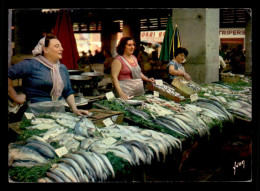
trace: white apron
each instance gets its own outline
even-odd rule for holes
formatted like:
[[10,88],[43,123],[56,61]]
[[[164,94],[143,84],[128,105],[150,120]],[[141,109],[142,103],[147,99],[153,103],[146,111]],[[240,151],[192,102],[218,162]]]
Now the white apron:
[[120,56],[122,59],[124,61],[131,71],[132,77],[132,79],[126,80],[119,80],[120,88],[121,86],[122,91],[130,97],[131,96],[139,96],[144,94],[144,90],[143,81],[141,78],[141,69],[140,67],[134,58],[133,58],[135,62],[137,65],[137,67],[132,67],[127,60]]

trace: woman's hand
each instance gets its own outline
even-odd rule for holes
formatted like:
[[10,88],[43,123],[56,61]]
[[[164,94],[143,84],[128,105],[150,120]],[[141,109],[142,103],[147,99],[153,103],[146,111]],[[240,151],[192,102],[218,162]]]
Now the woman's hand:
[[183,75],[186,80],[189,81],[191,80],[191,78],[189,74],[188,73],[184,73],[184,75]]
[[92,114],[86,110],[84,110],[74,109],[73,112],[74,113],[79,116],[85,115],[89,116]]
[[127,94],[123,93],[119,93],[120,98],[124,100],[126,100],[130,99],[129,95],[128,97]]
[[155,79],[153,78],[150,78],[148,79],[149,81],[150,82],[154,84],[155,83]]
[[24,94],[17,94],[17,95],[14,100],[15,102],[19,104],[23,104],[26,100],[26,95]]

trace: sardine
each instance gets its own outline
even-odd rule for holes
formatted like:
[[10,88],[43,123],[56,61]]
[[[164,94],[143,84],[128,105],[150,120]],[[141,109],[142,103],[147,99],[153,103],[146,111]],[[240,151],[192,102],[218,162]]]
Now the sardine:
[[64,182],[62,178],[61,178],[55,174],[51,172],[46,172],[46,175],[50,178],[54,180],[56,182]]
[[54,165],[58,165],[55,167],[54,168],[60,171],[64,174],[73,182],[79,182],[79,180],[77,176],[76,177],[72,170],[68,167],[69,166],[63,163],[59,163]]
[[64,157],[73,159],[76,163],[77,162],[80,167],[86,175],[87,175],[88,179],[92,179],[93,181],[94,176],[93,178],[94,173],[93,175],[93,170],[83,157],[81,155],[77,154],[67,153],[69,154],[64,155]]
[[78,178],[79,178],[80,182],[88,182],[89,180],[85,178],[83,174],[84,174],[81,168],[77,162],[74,162],[76,161],[70,158],[61,158],[60,161],[64,162],[66,164],[70,165],[72,168],[73,166],[73,168],[77,174]]
[[56,175],[60,178],[65,182],[72,182],[63,172],[58,169],[54,168],[50,168],[52,169],[49,169],[52,173]]
[[138,116],[146,120],[149,120],[150,118],[150,116],[146,113],[140,110],[130,107],[126,107],[126,111],[127,110],[134,115]]
[[102,157],[102,159],[104,162],[106,166],[110,171],[112,175],[112,178],[115,178],[115,175],[113,167],[108,159],[106,155],[96,152],[94,153],[97,154],[101,159]]

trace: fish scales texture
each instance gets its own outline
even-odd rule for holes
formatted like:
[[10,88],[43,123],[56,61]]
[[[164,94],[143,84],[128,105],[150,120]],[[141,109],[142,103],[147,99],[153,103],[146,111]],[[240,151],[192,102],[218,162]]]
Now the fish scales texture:
[[62,179],[58,176],[55,174],[50,172],[46,172],[46,175],[50,178],[56,182],[64,182],[63,179]]
[[25,146],[33,149],[38,152],[46,158],[46,157],[49,158],[54,159],[55,157],[55,156],[51,150],[49,149],[50,148],[42,144],[32,143],[27,143]]
[[55,168],[51,168],[50,171],[54,174],[58,176],[60,178],[65,182],[72,182],[64,173],[59,170]]
[[25,128],[29,130],[35,129],[42,130],[50,129],[58,126],[61,126],[55,122],[53,123],[39,123],[32,126],[29,126]]
[[46,118],[36,118],[38,117],[34,118],[31,120],[31,124],[36,125],[36,124],[45,123],[51,123],[49,124],[54,123],[55,123],[55,120]]
[[106,167],[101,163],[103,163],[101,159],[96,155],[95,154],[95,153],[87,151],[88,156],[92,157],[93,159],[94,160],[90,160],[94,163],[95,171],[99,179],[102,181],[107,178],[106,173],[108,173],[108,169],[104,169],[103,167]]
[[61,126],[59,127],[55,127],[51,129],[50,129],[44,134],[43,139],[46,140],[47,140],[56,136],[60,134],[64,133],[68,131],[69,130]]
[[170,117],[161,116],[160,118],[156,118],[163,122],[171,126],[171,128],[177,129],[176,130],[176,131],[186,134],[187,132],[182,128],[180,126],[177,122],[169,118]]
[[69,154],[64,155],[64,157],[67,157],[72,159],[76,162],[77,162],[80,167],[86,175],[87,175],[88,179],[92,179],[93,182],[93,178],[95,177],[92,177],[96,174],[93,173],[93,169],[90,166],[82,156],[77,154],[67,153]]
[[77,177],[72,173],[74,172],[70,170],[67,165],[62,163],[58,163],[56,168],[55,166],[54,168],[60,171],[65,175],[73,182],[78,182]]
[[127,148],[128,151],[135,162],[136,164],[140,165],[138,156],[136,154],[133,149],[131,144],[126,142],[122,143],[118,145],[121,145]]
[[189,132],[192,134],[194,134],[197,130],[199,134],[201,134],[200,129],[200,124],[195,123],[197,122],[191,123],[189,123],[182,118],[178,116],[175,115],[175,117],[174,115],[175,119],[179,121],[179,124],[180,122],[183,126],[188,127]]
[[91,169],[91,173],[94,178],[95,176],[95,179],[103,177],[102,176],[102,169],[100,167],[99,162],[98,164],[95,158],[96,157],[94,157],[89,154],[91,153],[86,151],[80,150],[75,153],[79,154],[82,158],[83,157],[86,162],[87,162],[89,166],[88,168]]
[[129,153],[127,154],[121,150],[119,149],[117,148],[119,147],[113,147],[115,148],[111,148],[110,147],[109,152],[113,152],[115,156],[119,157],[125,160],[131,164],[132,165],[136,165],[135,160],[134,162],[132,158],[129,154]]
[[9,157],[11,157],[13,162],[13,160],[28,160],[35,161],[39,163],[47,163],[48,161],[47,159],[43,157],[40,153],[28,147],[22,146],[21,147],[14,150],[9,150]]
[[167,128],[167,129],[171,130],[176,133],[180,135],[185,137],[189,137],[191,135],[187,134],[186,135],[187,131],[185,134],[183,133],[178,129],[177,130],[175,126],[175,129],[174,126],[171,126],[158,119],[154,119],[155,123],[162,126]]
[[102,158],[98,155],[97,156],[96,152],[92,152],[92,155],[97,159],[97,163],[98,161],[99,163],[102,168],[103,174],[104,175],[100,177],[102,181],[103,180],[106,180],[110,173],[109,170],[106,165]]
[[77,121],[80,119],[78,117],[74,116],[69,113],[54,112],[50,112],[52,113],[47,113],[47,115],[49,115],[57,119],[65,119],[70,120]]
[[72,129],[74,129],[75,125],[76,125],[76,121],[75,121],[68,119],[59,118],[55,120],[57,121],[56,122],[61,125],[64,126],[68,127]]
[[72,167],[73,167],[79,178],[80,182],[88,182],[89,180],[84,177],[84,174],[81,168],[78,163],[74,160],[70,158],[63,158],[59,161],[65,162],[63,163],[70,165]]
[[209,103],[213,105],[220,110],[223,114],[225,116],[230,120],[228,121],[233,121],[233,118],[231,114],[230,116],[230,113],[218,102],[213,100],[200,98],[201,99],[196,100],[199,102]]
[[129,111],[131,111],[129,112],[137,116],[141,117],[146,120],[149,120],[150,116],[146,113],[137,109],[132,108],[130,107],[125,108]]
[[107,167],[110,171],[112,175],[112,178],[115,178],[115,175],[113,167],[106,155],[96,152],[95,152],[98,156],[99,154],[100,159],[101,157]]
[[[80,182],[80,180],[74,168],[70,165],[66,164],[67,165],[67,169],[68,167],[69,169],[72,173],[75,178],[76,178],[77,182]],[[64,162],[64,164],[65,164],[65,163]]]
[[12,163],[12,167],[28,167],[30,168],[34,166],[40,166],[44,164],[36,162],[35,161],[25,160],[16,160]]
[[44,145],[45,147],[49,148],[49,150],[53,153],[54,157],[58,157],[58,156],[55,151],[55,148],[49,144],[49,143],[38,140],[33,139],[29,138],[26,140],[26,143],[35,143],[40,145]]
[[89,120],[84,116],[82,116],[80,120],[76,123],[75,127],[74,127],[76,134],[87,137],[89,137],[88,130],[90,128],[95,128],[95,125]]

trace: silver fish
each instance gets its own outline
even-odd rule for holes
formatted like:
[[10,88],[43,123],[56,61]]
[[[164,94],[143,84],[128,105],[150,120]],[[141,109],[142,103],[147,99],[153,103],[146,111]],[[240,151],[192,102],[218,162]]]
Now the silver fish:
[[57,182],[64,182],[63,179],[62,179],[58,176],[55,174],[50,172],[46,172],[46,175],[50,178]]
[[90,181],[90,178],[93,182],[94,181],[94,177],[92,177],[96,174],[93,173],[93,169],[90,166],[86,161],[83,156],[82,156],[78,154],[75,154],[69,153],[65,155],[64,156],[64,157],[73,159],[76,163],[77,162],[80,167],[87,176]]
[[64,173],[59,170],[55,168],[51,168],[50,171],[54,174],[58,176],[60,178],[65,182],[72,182]]
[[72,170],[68,167],[69,166],[63,163],[57,163],[59,164],[54,164],[58,166],[55,166],[54,168],[60,171],[66,175],[72,182],[79,182],[79,180],[77,176],[76,177]]
[[73,160],[74,159],[68,158],[63,158],[59,160],[63,162],[66,164],[70,165],[72,168],[73,166],[73,168],[77,174],[77,175],[79,178],[80,182],[89,182],[89,179],[88,178],[86,179],[83,174],[84,174],[81,168],[78,164],[78,163]]
[[49,161],[41,155],[41,154],[34,150],[30,148],[23,146],[19,146],[12,144],[13,145],[9,145],[8,162],[9,166],[10,165],[12,164],[14,160],[27,160],[34,161],[40,163],[46,163]]
[[89,120],[84,116],[82,116],[80,120],[76,123],[75,127],[74,127],[76,134],[87,137],[89,137],[88,130],[88,129],[93,128],[95,129],[95,125]]

